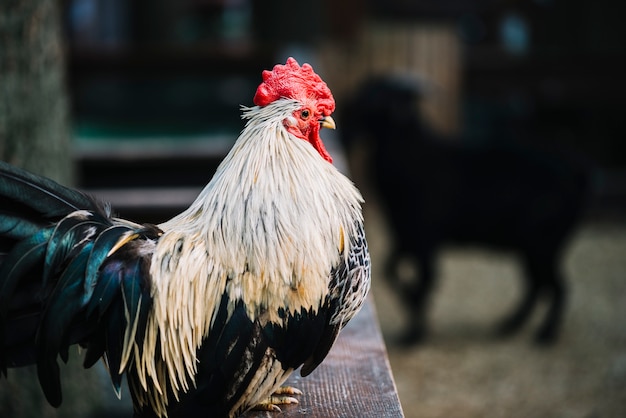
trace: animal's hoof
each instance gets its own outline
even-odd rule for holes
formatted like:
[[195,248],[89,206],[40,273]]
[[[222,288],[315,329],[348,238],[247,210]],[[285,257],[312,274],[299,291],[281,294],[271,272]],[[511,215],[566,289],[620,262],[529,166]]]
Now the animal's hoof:
[[550,346],[555,344],[558,338],[557,333],[553,330],[540,330],[535,334],[534,341],[535,345],[545,347]]
[[521,328],[524,323],[526,318],[518,315],[515,315],[501,322],[496,328],[496,335],[501,338],[507,338],[517,333]]
[[517,328],[511,326],[508,324],[504,323],[502,324],[501,324],[495,328],[495,333],[496,337],[504,339],[504,338],[508,338],[515,334],[517,330]]

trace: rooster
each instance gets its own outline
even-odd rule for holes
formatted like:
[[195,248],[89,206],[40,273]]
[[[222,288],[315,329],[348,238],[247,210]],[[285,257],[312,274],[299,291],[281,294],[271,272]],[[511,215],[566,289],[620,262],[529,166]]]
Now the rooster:
[[0,368],[6,377],[8,368],[36,364],[41,387],[50,404],[57,407],[62,401],[59,360],[67,361],[69,346],[78,345],[85,349],[84,366],[88,368],[103,359],[118,397],[125,374],[132,397],[135,417],[237,416],[252,408],[279,411],[279,404],[296,402],[297,389],[281,387],[290,374],[301,366],[302,377],[311,373],[325,358],[341,329],[359,311],[370,287],[370,259],[363,225],[362,198],[355,185],[335,168],[319,134],[321,127],[333,128],[334,99],[328,87],[307,63],[300,66],[293,58],[264,72],[251,107],[243,107],[244,129],[206,187],[186,211],[159,225],[139,224],[112,216],[110,208],[87,195],[0,162]]

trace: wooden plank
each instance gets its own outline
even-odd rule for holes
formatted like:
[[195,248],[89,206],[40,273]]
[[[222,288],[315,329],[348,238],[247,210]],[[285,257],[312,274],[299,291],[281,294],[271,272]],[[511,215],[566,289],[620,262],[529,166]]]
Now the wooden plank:
[[282,414],[253,411],[246,413],[245,418],[281,418],[301,416],[331,418],[329,417],[389,418],[404,417],[402,410],[375,311],[371,297],[365,304],[362,310],[344,329],[324,362],[310,375],[304,378],[299,375],[299,371],[294,372],[286,384],[297,388],[303,391],[303,395],[298,396],[299,404],[282,406]]

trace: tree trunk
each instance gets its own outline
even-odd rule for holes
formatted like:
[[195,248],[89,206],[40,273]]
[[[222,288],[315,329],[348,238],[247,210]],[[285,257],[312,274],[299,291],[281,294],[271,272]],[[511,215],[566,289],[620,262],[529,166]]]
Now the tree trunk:
[[0,5],[0,159],[67,184],[72,180],[72,168],[70,152],[70,133],[68,103],[65,88],[65,64],[59,2],[52,0],[1,0]]

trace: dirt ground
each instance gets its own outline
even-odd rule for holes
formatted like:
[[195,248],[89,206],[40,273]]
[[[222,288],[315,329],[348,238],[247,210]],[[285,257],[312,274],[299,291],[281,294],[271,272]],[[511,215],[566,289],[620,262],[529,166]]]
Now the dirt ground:
[[514,257],[478,249],[447,249],[439,256],[440,276],[432,304],[430,338],[420,346],[409,348],[397,347],[393,342],[405,319],[397,298],[390,291],[380,270],[388,241],[385,227],[376,208],[371,205],[366,211],[367,231],[372,252],[374,273],[373,293],[402,405],[406,418],[538,417],[571,418],[626,417],[626,222],[588,222],[582,225],[569,246],[564,261],[564,270],[570,286],[568,305],[561,337],[555,346],[540,349],[532,344],[532,332],[537,321],[529,324],[520,334],[505,340],[494,339],[492,332],[495,325],[515,304],[520,294],[520,271]]

